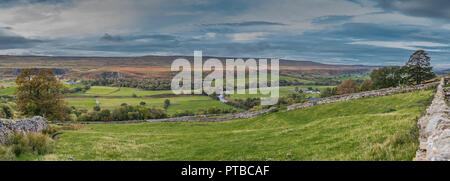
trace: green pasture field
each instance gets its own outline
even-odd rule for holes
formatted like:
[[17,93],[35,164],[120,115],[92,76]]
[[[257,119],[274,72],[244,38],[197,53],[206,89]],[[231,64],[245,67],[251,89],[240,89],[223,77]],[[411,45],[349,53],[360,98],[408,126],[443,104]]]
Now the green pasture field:
[[0,95],[14,96],[15,94],[15,92],[16,86],[10,86],[12,87],[3,88],[5,89],[0,89]]
[[151,107],[155,106],[156,107],[163,108],[165,99],[169,99],[171,104],[166,112],[169,114],[177,113],[178,109],[182,111],[187,110],[193,111],[195,113],[201,109],[206,110],[211,107],[215,106],[220,109],[228,109],[232,108],[232,107],[217,100],[215,100],[207,96],[184,96],[180,97],[156,98],[151,98],[139,97],[135,98],[131,97],[99,97],[95,98],[91,97],[70,97],[65,99],[69,106],[73,106],[77,108],[81,108],[89,110],[92,110],[98,100],[99,106],[103,109],[111,109],[118,108],[123,103],[130,105],[139,105],[142,101],[146,103],[146,106]]
[[[321,91],[325,89],[326,88],[331,88],[334,86],[324,86],[304,85],[300,85],[298,86],[287,86],[279,87],[279,96],[283,96],[294,93],[295,91],[295,87],[297,87],[304,90],[310,87],[311,87],[314,89],[318,89]],[[249,94],[249,90],[247,88],[246,93],[247,94],[237,94],[237,92],[234,93],[236,94],[228,94],[227,96],[232,99],[240,99],[253,98],[264,97],[268,97],[271,95],[267,95],[261,94],[258,90],[258,94]],[[319,94],[307,94],[307,96],[312,97],[318,97],[321,95]]]
[[163,90],[159,91],[159,90],[154,91],[150,90],[141,90],[139,89],[122,87],[122,88],[117,87],[99,86],[92,86],[91,88],[84,93],[80,92],[73,93],[68,95],[69,97],[74,96],[99,96],[120,97],[132,97],[133,93],[137,96],[149,96],[161,94],[172,94],[172,90]]
[[425,109],[432,99],[433,90],[422,91],[379,97],[367,98],[314,106],[308,108],[284,112],[282,111],[247,119],[240,119],[221,122],[178,122],[123,124],[89,124],[86,129],[63,131],[56,143],[53,153],[42,156],[21,156],[18,160],[153,160],[275,160],[401,160],[408,161],[412,160],[418,147],[418,140],[417,119]]

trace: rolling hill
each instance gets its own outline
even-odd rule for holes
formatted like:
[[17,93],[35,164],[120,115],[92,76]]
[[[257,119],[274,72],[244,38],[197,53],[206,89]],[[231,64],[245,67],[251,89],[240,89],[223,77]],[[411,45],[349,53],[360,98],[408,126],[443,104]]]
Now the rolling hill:
[[[76,78],[91,79],[100,77],[103,72],[118,72],[128,78],[159,78],[163,79],[172,77],[174,73],[170,71],[171,62],[178,58],[184,58],[193,61],[193,56],[153,56],[131,57],[67,57],[45,56],[8,56],[4,55],[0,57],[0,75],[3,77],[15,77],[21,69],[30,67],[43,68],[53,68],[58,71],[67,78]],[[369,66],[339,65],[324,64],[310,61],[304,61],[286,60],[280,59],[280,74],[292,77],[296,77],[300,74],[333,75],[360,73],[365,73],[374,68]],[[206,56],[202,58],[204,61],[210,58],[217,58],[224,62],[227,57],[210,57]]]

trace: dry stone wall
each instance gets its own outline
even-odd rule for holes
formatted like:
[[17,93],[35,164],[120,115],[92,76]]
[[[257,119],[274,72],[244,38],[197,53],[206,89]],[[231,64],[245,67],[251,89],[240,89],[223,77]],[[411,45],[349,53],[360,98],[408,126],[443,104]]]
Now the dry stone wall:
[[424,90],[435,86],[439,83],[434,82],[434,83],[423,84],[419,85],[392,88],[388,88],[370,91],[350,94],[334,96],[329,97],[320,99],[320,100],[309,102],[293,105],[287,107],[288,110],[292,110],[304,108],[314,106],[314,105],[325,104],[336,102],[340,102],[355,99],[366,98],[370,97],[383,96],[402,93],[410,92],[420,90]]
[[[272,111],[276,109],[278,109],[274,107],[271,107],[271,108],[258,111],[249,112],[245,112],[232,114],[224,114],[206,115],[190,116],[178,117],[159,119],[138,120],[122,121],[117,121],[93,122],[95,121],[89,122],[75,122],[73,123],[88,124],[122,124],[131,123],[152,122],[216,122],[225,121],[233,119],[246,118],[256,117],[256,116],[271,112]],[[56,123],[61,123],[59,122],[53,122]]]
[[448,104],[450,101],[450,87],[446,87],[445,89],[444,87],[444,95],[447,102]]
[[44,117],[36,116],[32,118],[23,119],[19,120],[0,120],[0,144],[4,144],[6,141],[7,137],[11,134],[15,132],[39,132],[48,127],[47,121]]
[[249,112],[245,112],[233,114],[229,114],[210,116],[212,115],[204,116],[206,115],[198,116],[190,116],[174,118],[161,119],[145,120],[148,122],[217,122],[231,120],[231,119],[248,118],[255,117],[259,115],[267,113],[275,109],[277,109],[273,107],[271,108],[258,111]]
[[420,131],[420,135],[419,140],[420,144],[414,160],[423,161],[450,161],[450,117],[449,108],[445,101],[445,94],[443,86],[448,79],[442,77],[440,84],[438,85],[436,93],[431,105],[427,109],[426,115],[419,119],[418,124]]

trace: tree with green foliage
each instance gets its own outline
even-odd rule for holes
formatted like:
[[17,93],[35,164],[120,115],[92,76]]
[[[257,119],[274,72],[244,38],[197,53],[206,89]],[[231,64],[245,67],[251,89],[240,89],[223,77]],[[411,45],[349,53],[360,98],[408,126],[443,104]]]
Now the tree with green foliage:
[[95,111],[100,111],[101,109],[101,107],[97,105],[98,106],[94,106],[93,109]]
[[367,79],[363,81],[360,86],[360,91],[369,91],[374,89],[373,82],[371,80]]
[[53,73],[51,69],[41,69],[32,68],[28,69],[24,69],[15,81],[18,86],[15,93],[16,97],[17,110],[21,112],[23,115],[30,116],[35,116],[39,115],[51,120],[64,120],[68,117],[67,111],[68,109],[70,113],[70,108],[67,108],[63,100],[63,92],[64,88],[63,84],[59,81]]
[[337,95],[337,88],[335,87],[331,88],[327,87],[329,88],[326,88],[322,91],[321,92],[320,96],[321,98],[328,97],[335,95]]
[[5,104],[4,104],[0,106],[1,110],[0,108],[0,117],[8,119],[10,119],[14,118],[14,114],[12,108],[9,106]]
[[167,110],[170,105],[171,104],[169,99],[166,99],[164,102],[164,109]]
[[404,82],[402,69],[398,66],[389,66],[387,67],[379,68],[372,71],[370,75],[370,77],[373,83],[373,87],[376,89],[386,88],[391,87],[396,87]]
[[432,79],[436,76],[434,72],[432,72],[432,68],[433,68],[430,63],[431,58],[428,55],[424,50],[418,50],[412,54],[409,59],[407,63],[402,68],[404,72],[407,76],[406,79],[407,83],[412,84],[419,84],[426,80]]

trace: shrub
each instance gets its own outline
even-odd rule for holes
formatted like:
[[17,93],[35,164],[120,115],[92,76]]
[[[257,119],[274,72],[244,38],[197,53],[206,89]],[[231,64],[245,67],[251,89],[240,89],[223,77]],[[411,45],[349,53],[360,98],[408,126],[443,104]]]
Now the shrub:
[[195,115],[194,112],[190,111],[191,110],[187,110],[183,111],[179,110],[172,116],[175,117],[189,116],[193,116]]
[[264,108],[260,105],[256,106],[255,106],[248,111],[252,112],[255,111],[259,111],[263,109]]
[[207,113],[207,111],[203,109],[199,109],[196,114],[199,115],[206,115]]
[[219,114],[220,113],[220,109],[219,109],[215,106],[213,106],[209,108],[207,112],[209,114]]
[[323,98],[332,96],[337,95],[337,88],[335,87],[331,88],[327,88],[322,91],[321,92],[320,97]]
[[11,148],[9,147],[4,146],[0,146],[0,161],[11,161],[15,159],[15,156],[11,150]]
[[14,115],[13,111],[11,107],[5,104],[3,104],[2,106],[1,104],[0,114],[2,118],[12,119],[14,116]]
[[75,114],[70,114],[68,118],[70,122],[71,121],[77,121],[77,115]]
[[53,126],[48,126],[47,128],[42,130],[41,133],[51,136],[55,134],[61,130]]
[[363,81],[360,86],[360,91],[369,91],[374,89],[373,82],[371,80],[367,79]]
[[95,111],[100,111],[101,109],[101,107],[97,105],[98,106],[94,106],[93,109]]
[[166,99],[164,102],[164,109],[167,110],[170,105],[171,104],[169,99]]
[[54,142],[46,135],[45,134],[29,132],[30,133],[15,133],[9,136],[8,140],[6,144],[7,146],[11,147],[13,153],[17,156],[28,153],[34,154],[41,155],[51,152],[54,146]]

